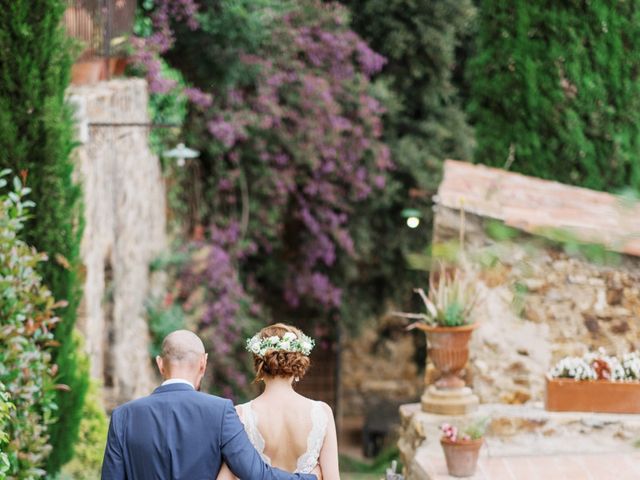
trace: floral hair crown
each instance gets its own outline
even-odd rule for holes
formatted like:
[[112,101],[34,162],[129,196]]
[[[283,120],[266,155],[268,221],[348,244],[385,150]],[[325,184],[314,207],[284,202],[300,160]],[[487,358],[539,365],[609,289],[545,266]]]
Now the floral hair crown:
[[290,352],[299,352],[306,356],[310,354],[315,345],[315,341],[308,336],[303,334],[299,337],[295,334],[291,332],[286,332],[282,337],[276,336],[261,338],[258,333],[246,341],[246,350],[254,354],[263,357],[269,350],[276,350]]

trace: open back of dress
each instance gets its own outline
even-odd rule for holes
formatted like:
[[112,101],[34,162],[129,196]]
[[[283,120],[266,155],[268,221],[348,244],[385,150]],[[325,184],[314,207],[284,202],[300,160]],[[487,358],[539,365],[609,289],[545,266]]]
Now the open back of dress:
[[304,403],[306,408],[283,406],[258,413],[252,402],[238,406],[240,416],[251,442],[266,462],[273,466],[296,473],[309,473],[316,467],[323,444],[327,428],[328,417],[322,403],[317,401],[309,401]]

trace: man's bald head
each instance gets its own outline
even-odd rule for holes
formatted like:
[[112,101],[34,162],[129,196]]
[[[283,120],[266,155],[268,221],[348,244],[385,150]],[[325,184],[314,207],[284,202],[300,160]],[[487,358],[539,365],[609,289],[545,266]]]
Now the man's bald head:
[[167,335],[163,341],[161,355],[156,357],[156,362],[162,376],[165,380],[172,379],[181,379],[189,381],[198,390],[206,369],[207,361],[207,356],[202,342],[198,336],[192,332],[185,330],[178,330]]
[[200,338],[195,334],[187,330],[177,330],[167,335],[163,341],[161,356],[164,361],[170,364],[193,364],[198,363],[200,359],[205,353],[205,348]]

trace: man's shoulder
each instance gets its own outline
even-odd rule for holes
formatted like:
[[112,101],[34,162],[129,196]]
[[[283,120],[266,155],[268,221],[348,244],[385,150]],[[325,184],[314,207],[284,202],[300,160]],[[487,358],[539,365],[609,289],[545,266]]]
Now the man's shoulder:
[[[180,396],[184,402],[194,403],[208,406],[215,409],[223,409],[232,404],[231,400],[202,392],[195,391],[191,391],[186,394]],[[154,405],[162,400],[165,394],[155,392],[149,395],[127,402],[117,407],[113,410],[112,415],[118,416],[130,411],[134,411],[139,408],[145,408]],[[177,401],[177,395],[171,402]]]

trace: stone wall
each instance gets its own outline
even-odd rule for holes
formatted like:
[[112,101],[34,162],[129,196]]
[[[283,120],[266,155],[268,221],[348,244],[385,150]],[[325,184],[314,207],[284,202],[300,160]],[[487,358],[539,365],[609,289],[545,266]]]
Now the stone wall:
[[416,359],[416,349],[414,333],[405,331],[406,321],[389,316],[380,318],[363,327],[360,333],[348,337],[344,343],[342,353],[341,389],[342,413],[347,417],[362,416],[370,408],[381,403],[400,403],[419,398],[423,388],[423,377],[419,374]]
[[86,347],[90,356],[92,376],[104,382],[107,407],[150,393],[155,381],[148,354],[149,334],[145,317],[145,302],[149,287],[149,262],[165,247],[165,203],[164,184],[158,159],[148,148],[148,127],[130,126],[92,126],[93,123],[148,123],[148,96],[145,81],[138,79],[124,79],[71,88],[69,94],[70,100],[77,108],[78,136],[81,144],[76,150],[78,175],[84,191],[84,232],[81,249],[86,275],[79,325],[86,337]]
[[[555,362],[565,355],[581,355],[587,350],[605,348],[608,353],[621,354],[640,348],[640,258],[619,255],[606,265],[590,260],[580,253],[570,254],[566,245],[523,234],[509,241],[494,242],[486,232],[490,221],[467,213],[464,218],[465,252],[476,266],[479,277],[480,300],[474,313],[482,326],[473,334],[469,378],[482,402],[519,403],[543,400],[545,374]],[[438,207],[435,219],[434,242],[458,240],[461,222],[459,211]]]

